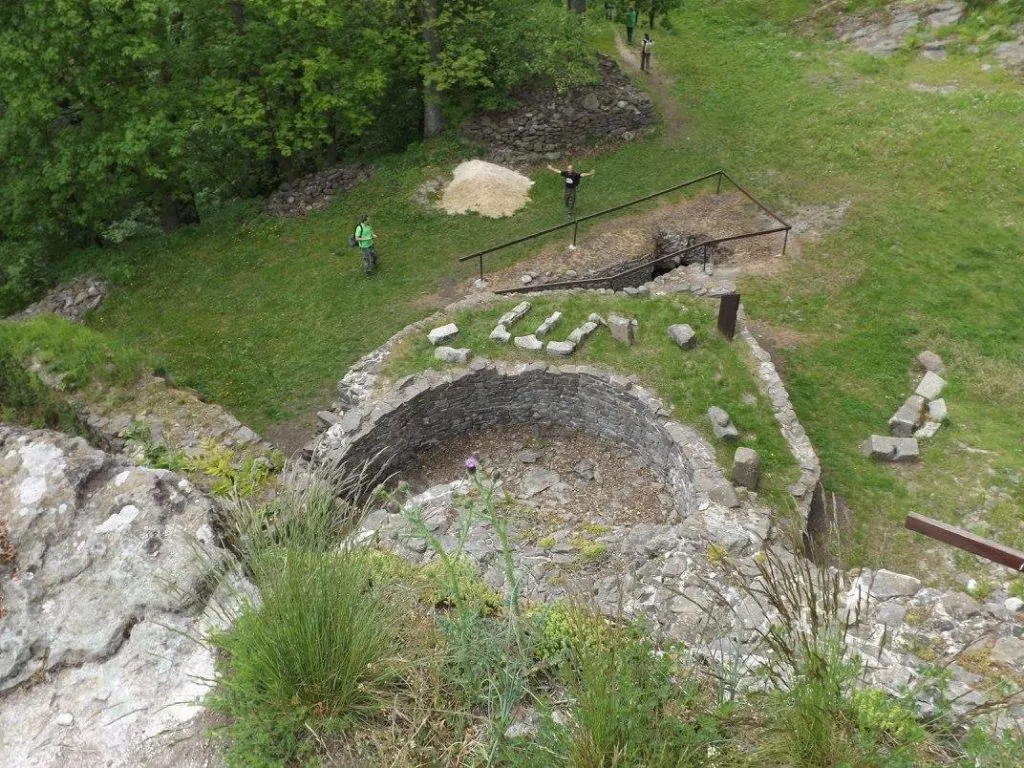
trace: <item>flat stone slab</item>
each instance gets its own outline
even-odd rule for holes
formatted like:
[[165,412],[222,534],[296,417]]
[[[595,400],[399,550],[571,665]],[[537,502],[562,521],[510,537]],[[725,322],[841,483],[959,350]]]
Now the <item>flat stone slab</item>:
[[910,396],[890,419],[888,423],[892,435],[898,437],[911,437],[915,429],[921,424],[925,402],[924,398],[916,394]]
[[917,439],[930,439],[939,431],[941,424],[935,421],[926,421],[924,425],[913,433],[913,437]]
[[915,391],[916,394],[922,397],[926,400],[933,400],[939,397],[946,383],[942,377],[931,371],[927,371]]
[[693,348],[696,342],[695,331],[687,324],[677,324],[668,327],[668,334],[677,345],[683,349],[689,349]]
[[570,341],[552,341],[547,343],[546,352],[549,356],[564,357],[571,355],[574,351],[576,345]]
[[492,331],[489,337],[492,341],[503,344],[507,344],[511,340],[511,335],[504,323],[499,323]]
[[436,348],[434,354],[435,358],[444,362],[453,363],[464,364],[468,362],[472,356],[472,350],[468,348],[461,348],[457,349],[446,346],[441,346]]
[[919,450],[918,441],[912,437],[905,438],[876,435],[871,435],[861,446],[861,452],[866,456],[876,460],[893,462],[902,461],[912,461],[919,458]]
[[881,569],[872,573],[868,572],[861,576],[861,585],[869,590],[871,596],[881,600],[885,600],[895,597],[910,597],[916,594],[921,588],[922,584],[920,580],[910,576]]
[[523,301],[517,305],[511,310],[503,314],[498,320],[498,324],[509,327],[523,317],[530,309],[532,305],[527,301]]
[[994,662],[1019,668],[1024,662],[1024,640],[1016,637],[1009,636],[1000,638],[996,641],[992,648],[990,658]]
[[514,344],[518,347],[531,351],[536,351],[541,349],[544,347],[544,343],[533,334],[526,336],[519,336],[514,338]]
[[519,497],[525,499],[531,498],[560,482],[561,478],[556,472],[550,470],[539,468],[532,468],[525,473],[519,484]]
[[931,401],[928,405],[928,416],[929,420],[941,423],[945,421],[948,417],[948,413],[946,403],[942,397]]
[[459,331],[458,327],[453,323],[435,328],[428,333],[428,338],[431,344],[435,346],[455,336]]

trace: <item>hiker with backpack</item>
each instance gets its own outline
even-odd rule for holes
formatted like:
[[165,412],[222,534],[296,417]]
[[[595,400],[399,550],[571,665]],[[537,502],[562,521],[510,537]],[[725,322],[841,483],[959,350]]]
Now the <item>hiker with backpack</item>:
[[641,42],[641,58],[640,69],[650,74],[651,70],[650,65],[653,42],[649,34],[645,34]]
[[369,275],[375,270],[377,263],[377,254],[374,242],[377,237],[369,221],[369,215],[364,215],[356,227],[353,235],[350,239],[350,245],[359,247],[362,254],[364,274]]

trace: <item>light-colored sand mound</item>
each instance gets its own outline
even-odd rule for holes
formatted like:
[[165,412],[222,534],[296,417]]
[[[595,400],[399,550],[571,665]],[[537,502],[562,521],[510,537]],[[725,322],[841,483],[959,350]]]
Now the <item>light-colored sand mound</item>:
[[464,214],[472,210],[489,218],[498,218],[512,215],[528,202],[530,189],[534,183],[527,177],[517,172],[499,165],[478,160],[471,160],[460,164],[454,169],[452,182],[446,187],[439,202],[439,207],[451,214]]

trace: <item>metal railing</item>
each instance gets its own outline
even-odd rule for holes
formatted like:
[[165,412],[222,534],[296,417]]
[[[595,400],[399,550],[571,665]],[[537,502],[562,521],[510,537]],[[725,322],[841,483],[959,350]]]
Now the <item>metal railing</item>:
[[706,268],[710,249],[723,243],[784,232],[788,235],[789,225],[742,234],[710,239],[658,257],[645,259],[635,266],[613,274],[553,283],[534,284],[495,291],[495,293],[503,295],[578,288],[593,289],[614,287],[616,283],[628,282],[630,277],[636,274],[654,270],[658,266],[675,259],[680,259],[689,253],[702,249],[702,267]]
[[[777,228],[735,236],[721,240],[738,239],[785,231],[783,250],[785,254],[791,226],[738,183],[725,171],[719,170],[645,196],[533,233],[459,258],[459,263],[477,259],[479,264],[479,277],[484,279],[484,256],[562,230],[573,228],[572,247],[576,247],[579,223],[593,220],[712,179],[717,179],[716,194],[721,193],[723,179],[728,181],[738,191],[770,217],[781,225]],[[693,247],[707,246],[715,243],[708,241]],[[679,252],[665,257],[678,256]]]

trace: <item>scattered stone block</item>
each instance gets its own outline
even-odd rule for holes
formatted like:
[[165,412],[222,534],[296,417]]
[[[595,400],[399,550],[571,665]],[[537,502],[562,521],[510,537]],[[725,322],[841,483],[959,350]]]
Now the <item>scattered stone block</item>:
[[668,327],[668,334],[679,347],[683,349],[690,349],[694,347],[696,342],[695,331],[687,324],[676,324]]
[[745,447],[739,447],[735,453],[732,474],[733,482],[752,491],[756,491],[759,480],[759,455],[755,450]]
[[546,335],[562,318],[562,313],[559,311],[555,311],[554,313],[545,319],[535,332],[534,336],[541,337]]
[[945,421],[948,417],[947,407],[944,399],[940,398],[931,401],[928,405],[928,418],[933,421],[941,423]]
[[865,456],[882,461],[912,461],[919,458],[919,448],[917,440],[911,437],[907,438],[872,435],[861,446],[861,451]]
[[316,412],[316,417],[318,421],[324,428],[328,428],[336,424],[340,424],[343,421],[341,416],[333,412],[325,410],[321,410]]
[[571,331],[566,340],[578,345],[594,332],[598,329],[599,325],[591,320]]
[[910,437],[922,421],[922,416],[925,404],[924,398],[916,394],[910,396],[888,422],[891,434],[897,437]]
[[520,279],[522,284],[526,285],[530,284],[533,280],[533,276],[529,274],[523,274]]
[[608,317],[608,324],[612,337],[616,340],[631,347],[635,341],[637,325],[637,321],[632,319],[613,314]]
[[716,406],[712,406],[707,411],[715,436],[724,441],[733,441],[739,439],[739,433],[737,429],[733,424],[728,414],[722,409]]
[[998,639],[993,646],[991,651],[990,658],[994,662],[1014,667],[1018,667],[1024,664],[1024,639],[1011,636],[1007,636]]
[[519,336],[514,338],[514,344],[518,347],[531,351],[536,351],[541,349],[544,347],[544,343],[531,334],[527,336]]
[[1021,612],[1024,607],[1024,600],[1017,597],[1009,597],[1004,602],[1004,608],[1011,613]]
[[940,602],[943,608],[950,617],[956,620],[963,620],[978,615],[981,611],[981,606],[977,601],[968,595],[961,592],[953,592],[944,596]]
[[929,439],[935,436],[941,425],[939,422],[929,420],[912,434],[915,439]]
[[942,377],[931,371],[927,371],[915,391],[916,394],[929,401],[938,398],[942,391],[946,382]]
[[472,351],[468,348],[461,348],[457,349],[446,346],[440,346],[435,349],[434,357],[444,362],[451,363],[463,364],[467,363],[472,356]]
[[606,321],[600,314],[596,313],[591,313],[588,317],[588,322],[593,322],[598,325],[603,326],[607,325]]
[[517,305],[511,310],[503,314],[498,320],[498,324],[509,327],[523,317],[530,309],[532,305],[527,301],[523,301]]
[[918,363],[925,371],[929,371],[941,376],[945,371],[945,366],[940,356],[933,352],[927,350],[920,353],[916,359]]
[[921,588],[922,584],[920,580],[914,577],[881,569],[872,573],[865,574],[862,578],[862,583],[869,588],[871,596],[881,600],[885,600],[895,597],[913,597]]
[[449,324],[435,328],[428,333],[428,339],[433,346],[436,346],[447,340],[452,338],[458,333],[459,329],[453,322]]
[[570,341],[552,341],[547,343],[546,349],[546,353],[551,356],[562,357],[566,357],[570,355],[574,352],[576,345]]
[[492,331],[489,337],[491,340],[502,344],[507,344],[511,338],[511,334],[503,323],[499,323]]
[[519,483],[519,498],[528,499],[544,491],[554,485],[560,482],[561,478],[556,472],[550,470],[539,468],[532,468],[526,472]]

